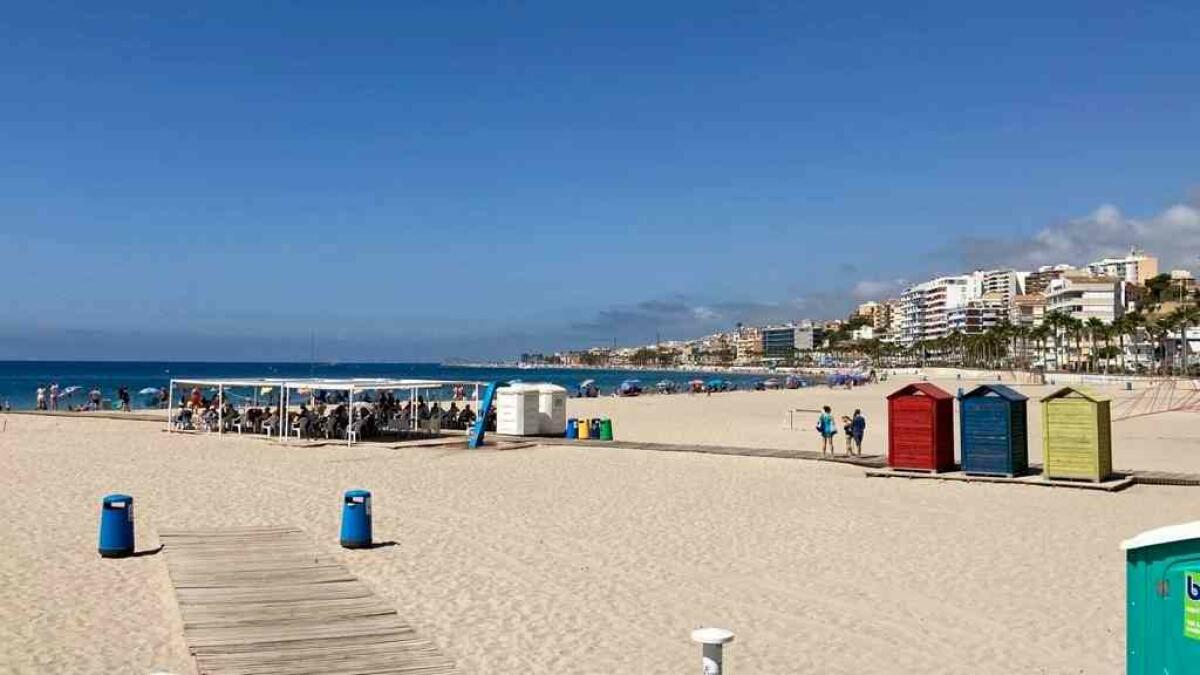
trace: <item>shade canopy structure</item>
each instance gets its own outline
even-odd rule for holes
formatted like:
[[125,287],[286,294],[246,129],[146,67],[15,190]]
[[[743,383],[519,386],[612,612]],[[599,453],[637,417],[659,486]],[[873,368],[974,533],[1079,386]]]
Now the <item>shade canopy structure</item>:
[[[224,406],[229,389],[251,389],[255,406],[259,403],[269,406],[278,406],[280,418],[286,422],[293,393],[315,396],[315,392],[345,392],[352,422],[357,412],[354,397],[357,392],[406,390],[410,392],[410,400],[415,404],[421,396],[421,392],[449,388],[474,388],[473,397],[477,409],[481,390],[487,383],[482,381],[456,380],[373,378],[332,379],[328,378],[295,378],[289,379],[261,378],[216,379],[212,378],[178,378],[170,380],[167,425],[168,431],[177,431],[173,422],[175,417],[173,408],[177,390],[202,388],[217,391],[218,433],[224,433]],[[288,438],[288,424],[280,423],[277,435],[281,441]],[[347,433],[347,444],[353,444],[357,438]]]

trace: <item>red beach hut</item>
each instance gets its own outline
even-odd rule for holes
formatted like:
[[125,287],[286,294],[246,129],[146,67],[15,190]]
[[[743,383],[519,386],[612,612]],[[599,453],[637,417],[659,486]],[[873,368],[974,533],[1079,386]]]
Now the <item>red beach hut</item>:
[[929,383],[919,382],[905,386],[888,396],[888,423],[889,427],[888,462],[891,468],[939,472],[954,469],[953,395]]

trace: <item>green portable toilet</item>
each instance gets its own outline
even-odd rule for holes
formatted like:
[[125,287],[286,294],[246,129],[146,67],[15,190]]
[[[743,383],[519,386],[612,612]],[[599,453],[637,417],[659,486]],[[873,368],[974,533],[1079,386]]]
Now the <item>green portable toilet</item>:
[[1200,675],[1200,521],[1150,530],[1122,543],[1127,563],[1127,675]]

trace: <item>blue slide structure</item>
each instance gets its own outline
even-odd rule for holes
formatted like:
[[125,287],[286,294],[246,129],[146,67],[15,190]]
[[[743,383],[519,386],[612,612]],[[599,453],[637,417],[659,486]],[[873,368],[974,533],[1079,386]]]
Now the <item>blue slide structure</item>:
[[479,407],[478,415],[473,426],[469,437],[468,446],[469,449],[474,449],[483,445],[487,422],[488,417],[494,402],[495,396],[498,388],[507,384],[506,382],[493,382],[488,384],[485,390],[484,395]]

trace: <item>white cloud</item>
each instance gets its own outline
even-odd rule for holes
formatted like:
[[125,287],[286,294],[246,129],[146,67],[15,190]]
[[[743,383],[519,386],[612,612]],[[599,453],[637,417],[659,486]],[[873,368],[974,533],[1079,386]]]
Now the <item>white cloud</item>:
[[1124,255],[1134,246],[1158,257],[1163,270],[1196,267],[1200,253],[1200,208],[1186,204],[1176,204],[1149,218],[1141,219],[1127,216],[1115,205],[1103,204],[1087,216],[1049,225],[1025,240],[965,239],[959,242],[960,253],[967,263],[976,267],[1004,265],[1026,268],[1049,264],[1066,263],[1081,265],[1100,258]]
[[889,280],[861,280],[856,283],[851,290],[851,296],[858,300],[882,300],[895,295],[908,284],[907,280],[898,278]]

